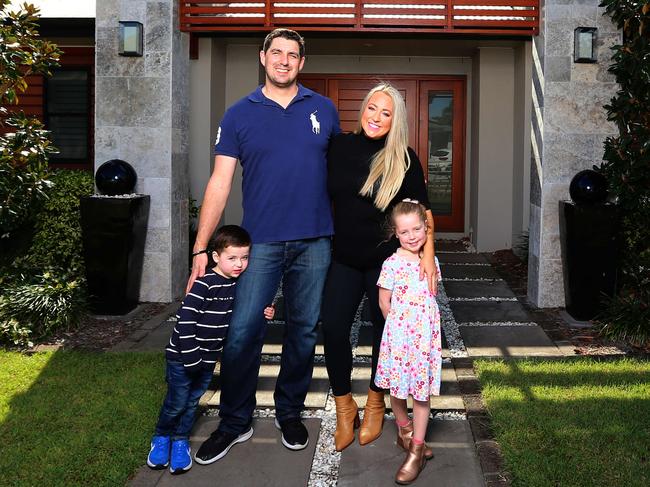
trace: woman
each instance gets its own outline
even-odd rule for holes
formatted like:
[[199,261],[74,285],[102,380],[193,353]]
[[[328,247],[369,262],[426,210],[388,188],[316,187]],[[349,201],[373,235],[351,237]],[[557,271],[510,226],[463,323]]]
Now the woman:
[[419,276],[428,279],[430,289],[435,292],[435,273],[433,239],[433,218],[430,210],[422,167],[414,151],[408,147],[408,129],[405,104],[399,92],[389,84],[380,84],[368,92],[361,106],[358,125],[354,133],[337,135],[331,142],[328,155],[328,189],[333,203],[335,231],[332,260],[324,290],[322,315],[326,365],[336,404],[337,418],[335,445],[337,451],[341,451],[354,441],[354,429],[359,423],[357,407],[351,393],[352,350],[350,344],[350,333],[355,314],[365,292],[368,298],[373,326],[372,371],[363,421],[359,434],[359,443],[364,445],[376,439],[381,434],[385,409],[384,391],[373,384],[384,322],[378,303],[378,289],[376,285],[383,261],[397,249],[398,244],[395,238],[388,240],[385,230],[386,213],[393,205],[405,198],[418,200],[427,208],[428,236]]

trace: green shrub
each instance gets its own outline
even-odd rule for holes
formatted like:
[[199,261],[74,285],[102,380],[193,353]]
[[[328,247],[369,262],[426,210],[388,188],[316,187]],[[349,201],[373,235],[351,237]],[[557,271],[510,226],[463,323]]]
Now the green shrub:
[[648,317],[650,304],[650,78],[650,2],[646,0],[604,0],[601,4],[606,13],[623,33],[623,44],[613,47],[613,63],[609,69],[616,77],[619,89],[609,105],[605,106],[609,120],[616,124],[618,135],[606,139],[603,164],[597,169],[607,177],[611,192],[624,216],[621,223],[622,249],[620,262],[621,282],[619,294],[608,301],[608,307],[600,318],[603,332],[609,336],[630,339],[641,343],[650,341],[650,321]]
[[75,170],[54,170],[51,176],[52,187],[47,193],[48,197],[39,213],[35,218],[34,230],[31,245],[26,255],[20,259],[20,267],[43,272],[49,270],[59,273],[64,273],[74,278],[84,278],[83,253],[80,222],[80,206],[79,197],[93,194],[93,178],[91,172]]
[[68,329],[78,323],[86,308],[86,300],[85,289],[81,280],[71,280],[66,276],[59,277],[48,273],[35,276],[33,282],[25,282],[10,285],[4,289],[3,295],[0,299],[0,323],[8,323],[14,320],[18,323],[13,329],[25,328],[30,330],[34,337],[39,338],[45,336],[54,331]]
[[49,75],[52,68],[57,66],[60,53],[56,45],[39,38],[37,27],[38,9],[32,5],[24,4],[18,7],[12,7],[7,0],[0,0],[0,16],[4,21],[0,23],[0,107],[0,117],[7,119],[0,122],[10,127],[10,131],[0,136],[0,256],[8,260],[14,231],[19,230],[33,215],[44,198],[49,183],[47,179],[47,159],[49,154],[55,151],[50,142],[48,133],[37,119],[26,117],[23,113],[11,114],[7,107],[17,103],[20,95],[27,89],[27,77],[34,74]]
[[29,347],[34,344],[30,341],[31,330],[25,327],[20,326],[19,322],[12,318],[5,321],[0,320],[0,342],[4,342],[23,347]]

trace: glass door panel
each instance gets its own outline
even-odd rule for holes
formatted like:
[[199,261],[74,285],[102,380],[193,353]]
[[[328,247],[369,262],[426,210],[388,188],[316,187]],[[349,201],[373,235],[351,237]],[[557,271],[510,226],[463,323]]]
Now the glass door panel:
[[451,201],[452,187],[453,128],[452,124],[453,114],[453,93],[445,92],[429,92],[428,96],[427,157],[427,185],[429,200],[431,204],[432,212],[436,215],[450,215],[452,207]]
[[464,232],[464,165],[465,103],[464,99],[465,87],[465,78],[450,78],[438,81],[420,81],[419,86],[419,102],[420,123],[419,127],[418,154],[421,160],[427,181],[428,194],[437,232]]

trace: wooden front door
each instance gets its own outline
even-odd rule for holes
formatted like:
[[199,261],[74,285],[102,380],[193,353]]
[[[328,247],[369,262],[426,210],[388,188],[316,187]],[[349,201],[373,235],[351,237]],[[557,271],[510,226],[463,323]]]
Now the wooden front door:
[[380,81],[390,82],[402,95],[406,103],[409,132],[409,144],[418,155],[424,171],[437,232],[464,232],[464,222],[465,82],[465,77],[429,76],[393,76],[300,74],[300,82],[311,89],[331,98],[338,110],[341,122],[341,129],[345,132],[353,131],[356,127],[361,103],[368,91]]

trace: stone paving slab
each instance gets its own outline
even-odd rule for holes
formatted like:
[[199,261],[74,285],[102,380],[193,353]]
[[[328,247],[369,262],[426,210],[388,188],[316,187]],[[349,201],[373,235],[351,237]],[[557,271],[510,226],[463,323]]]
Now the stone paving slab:
[[[412,486],[458,487],[484,487],[483,476],[468,421],[430,421],[426,440],[433,450],[435,457],[431,459]],[[396,428],[393,420],[387,420],[382,434],[375,442],[362,447],[356,442],[342,452],[338,487],[360,487],[364,486],[383,487],[395,486],[394,477],[405,456],[404,452],[395,444]]]
[[[310,434],[310,443],[304,450],[291,451],[282,445],[280,432],[275,427],[273,418],[255,419],[253,437],[245,443],[238,444],[232,448],[226,457],[210,465],[204,466],[195,463],[190,471],[181,475],[172,476],[168,470],[154,471],[145,466],[141,467],[129,485],[133,487],[164,487],[168,486],[181,487],[212,487],[218,485],[244,487],[305,487],[308,482],[311,465],[320,428],[320,419],[303,419],[304,423]],[[209,417],[199,417],[191,439],[192,451],[195,452],[203,441],[217,428],[220,419]]]
[[[451,363],[443,363],[441,382],[441,394],[438,396],[431,396],[431,408],[437,410],[463,410],[465,409],[454,368]],[[369,363],[367,366],[355,366],[352,375],[352,394],[360,409],[365,407],[371,371]],[[390,399],[387,393],[385,399],[386,407],[390,409]],[[412,408],[412,400],[410,397],[407,401],[409,408]]]
[[440,251],[441,252],[467,252],[467,249],[463,243],[459,241],[443,240],[435,240],[435,248],[436,252]]
[[144,336],[130,347],[130,351],[164,351],[164,350],[168,343],[176,322],[170,321],[162,321],[157,327],[147,332],[146,336]]
[[[354,349],[354,355],[364,357],[372,357],[372,351],[373,331],[372,326],[362,326],[359,330],[359,334],[356,347]],[[443,358],[449,357],[450,355],[445,335],[442,333],[442,348],[443,346],[442,354]]]
[[469,298],[480,297],[500,297],[509,298],[516,297],[505,281],[448,281],[444,283],[445,291],[448,297],[452,298],[457,297]]
[[469,357],[505,357],[552,356],[562,356],[562,353],[548,337],[541,327],[536,326],[460,326],[459,331],[464,341]]
[[441,264],[450,263],[483,263],[487,264],[489,262],[484,255],[477,253],[448,253],[443,252],[435,255]]
[[457,323],[476,322],[526,322],[531,321],[527,312],[521,304],[517,301],[451,301],[449,304]]
[[[262,353],[267,354],[282,354],[282,349],[283,335],[285,327],[284,322],[275,322],[269,325],[268,324],[263,346]],[[323,355],[324,353],[322,329],[318,326],[318,331],[317,342],[315,352],[318,355]]]
[[[274,408],[274,402],[273,395],[278,374],[280,368],[279,364],[261,364],[256,395],[257,408]],[[324,408],[329,390],[329,382],[325,366],[320,364],[314,366],[314,370],[308,393],[305,402],[305,407],[310,408]],[[220,402],[220,390],[218,390],[218,377],[215,378],[210,388],[201,399],[200,404],[212,407],[218,406]]]
[[490,266],[465,264],[457,265],[449,265],[441,264],[441,272],[443,280],[446,279],[500,279],[499,274]]

